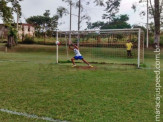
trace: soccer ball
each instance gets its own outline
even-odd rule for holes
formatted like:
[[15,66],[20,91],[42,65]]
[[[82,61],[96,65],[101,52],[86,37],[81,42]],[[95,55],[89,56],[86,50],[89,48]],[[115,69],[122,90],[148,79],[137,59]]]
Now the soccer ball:
[[60,42],[58,41],[56,41],[56,45],[60,45]]

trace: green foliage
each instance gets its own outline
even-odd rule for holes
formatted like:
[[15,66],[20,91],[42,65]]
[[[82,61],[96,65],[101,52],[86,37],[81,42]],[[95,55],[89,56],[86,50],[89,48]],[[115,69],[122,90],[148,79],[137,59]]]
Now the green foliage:
[[10,23],[11,22],[13,18],[11,10],[11,8],[7,6],[7,2],[5,0],[1,0],[0,3],[0,14],[1,12],[0,17],[2,17],[3,21],[7,23]]
[[9,30],[8,35],[9,37],[13,37],[16,44],[17,42],[17,30],[15,26],[13,25],[8,25]]
[[101,21],[99,21],[92,23],[88,23],[87,28],[89,29],[93,29],[97,28],[100,29],[103,25],[104,27],[105,23]]
[[11,36],[15,38],[17,37],[17,31],[15,27],[10,26],[9,29],[8,36]]
[[40,34],[47,32],[48,30],[48,32],[50,31],[52,35],[52,32],[57,28],[58,22],[58,15],[54,15],[53,17],[50,17],[50,12],[49,10],[45,10],[47,11],[41,16],[33,16],[26,19],[27,23],[32,24],[35,26],[36,36],[42,35]]
[[131,28],[131,25],[126,22],[130,19],[129,18],[128,15],[124,14],[126,15],[122,15],[115,17],[114,16],[110,22],[104,22],[100,21],[92,23],[88,23],[87,29],[88,28],[89,29],[93,29],[97,28],[102,29],[120,29],[127,28]]
[[32,37],[26,36],[24,40],[23,39],[23,44],[34,44],[34,38]]
[[120,4],[121,0],[107,0],[106,3],[106,10],[105,8],[106,14],[103,14],[103,19],[107,19],[112,20],[112,18],[116,17],[115,16],[119,11]]
[[10,47],[11,47],[16,44],[17,44],[17,32],[15,28],[12,24],[14,22],[13,18],[13,14],[14,12],[18,14],[20,18],[21,16],[21,7],[19,3],[19,2],[23,0],[0,0],[0,18],[2,18],[2,19],[5,24],[9,29],[8,38],[9,36],[8,40],[8,44],[6,44]]
[[61,6],[58,8],[57,9],[57,15],[61,18],[62,18],[64,14],[65,16],[68,12],[69,11],[65,8]]
[[[23,0],[16,0],[18,1],[12,0],[1,0],[0,3],[0,14],[1,12],[0,16],[4,22],[5,23],[12,23],[13,21],[13,12],[15,12],[19,14],[20,17],[21,15],[21,7],[19,3],[19,2]],[[10,4],[10,6],[7,5]]]
[[45,13],[43,15],[46,17],[50,17],[50,10],[45,10]]

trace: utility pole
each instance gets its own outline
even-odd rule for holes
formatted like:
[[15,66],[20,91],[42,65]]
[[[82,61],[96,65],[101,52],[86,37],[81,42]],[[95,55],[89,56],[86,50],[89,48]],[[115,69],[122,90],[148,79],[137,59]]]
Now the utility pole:
[[[19,15],[18,6],[17,8],[17,38],[18,40],[19,36]],[[17,39],[16,41],[16,45],[18,42],[18,41]],[[15,1],[18,2],[17,0]]]
[[71,41],[71,32],[72,20],[72,1],[70,1],[70,22],[69,35],[69,43],[68,41],[69,45]]
[[80,20],[81,16],[80,18],[81,14],[81,0],[79,0],[79,5],[78,18],[78,36],[77,45],[79,48],[80,36],[79,32],[80,30]]
[[81,9],[81,0],[79,0],[79,5],[78,18],[78,32],[80,29],[80,21]]
[[148,0],[147,1],[147,29],[146,42],[146,46],[148,49],[149,43],[149,20],[148,22],[149,14],[149,8],[148,10],[149,6],[148,8],[149,4]]

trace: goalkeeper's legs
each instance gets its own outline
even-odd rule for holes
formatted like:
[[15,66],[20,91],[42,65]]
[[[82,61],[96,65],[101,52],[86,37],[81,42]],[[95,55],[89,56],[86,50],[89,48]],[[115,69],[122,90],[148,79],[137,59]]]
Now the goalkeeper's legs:
[[84,59],[81,60],[88,65],[91,65]]
[[71,60],[74,66],[75,66],[75,61],[74,63],[75,58],[72,58]]
[[[88,63],[85,59],[81,59],[82,61],[88,65],[88,66],[93,67],[93,66]],[[71,60],[73,64],[72,68],[73,67],[77,66],[75,64],[75,60],[74,62],[75,58],[72,58]]]
[[93,66],[88,63],[85,59],[82,59],[82,61],[88,65],[88,66],[93,67]]
[[128,49],[127,52],[127,57],[130,57],[130,53]]
[[130,50],[130,57],[132,57],[132,54]]

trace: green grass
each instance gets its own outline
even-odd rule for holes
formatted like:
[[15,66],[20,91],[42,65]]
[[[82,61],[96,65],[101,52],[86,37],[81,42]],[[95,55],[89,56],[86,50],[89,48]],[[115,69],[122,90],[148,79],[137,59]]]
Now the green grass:
[[[142,69],[138,69],[134,66],[130,65],[108,64],[93,64],[96,69],[86,69],[88,70],[72,68],[70,63],[65,63],[55,64],[55,50],[53,47],[45,46],[37,46],[33,45],[26,48],[21,47],[10,50],[9,53],[0,52],[0,97],[1,95],[0,104],[0,108],[8,109],[13,111],[24,112],[41,116],[45,116],[61,120],[67,120],[75,122],[93,122],[91,121],[100,122],[151,122],[155,121],[155,101],[154,97],[155,91],[155,76],[152,69],[150,70]],[[27,118],[0,112],[0,121],[13,122],[29,122],[36,121],[40,122],[42,120],[31,119]],[[153,54],[152,50],[146,50],[145,57],[146,55],[145,62],[147,68],[153,68],[154,64]],[[76,65],[84,66],[84,64],[80,63]],[[161,80],[163,77],[161,73]]]
[[[124,48],[110,48],[92,47],[80,47],[80,50],[86,60],[90,62],[94,62],[103,63],[103,62],[108,63],[125,64],[137,64],[137,49],[133,49],[132,54],[133,54],[133,58],[127,58],[126,55],[126,49]],[[27,52],[25,53],[31,52],[38,53],[47,52],[54,55],[56,54],[56,48],[55,46],[51,46],[33,45],[19,45],[14,48],[8,51],[11,52]],[[67,51],[65,46],[59,46],[59,60],[62,61],[68,60],[72,58],[74,56],[74,52],[73,51],[69,51],[69,55],[67,57]]]

